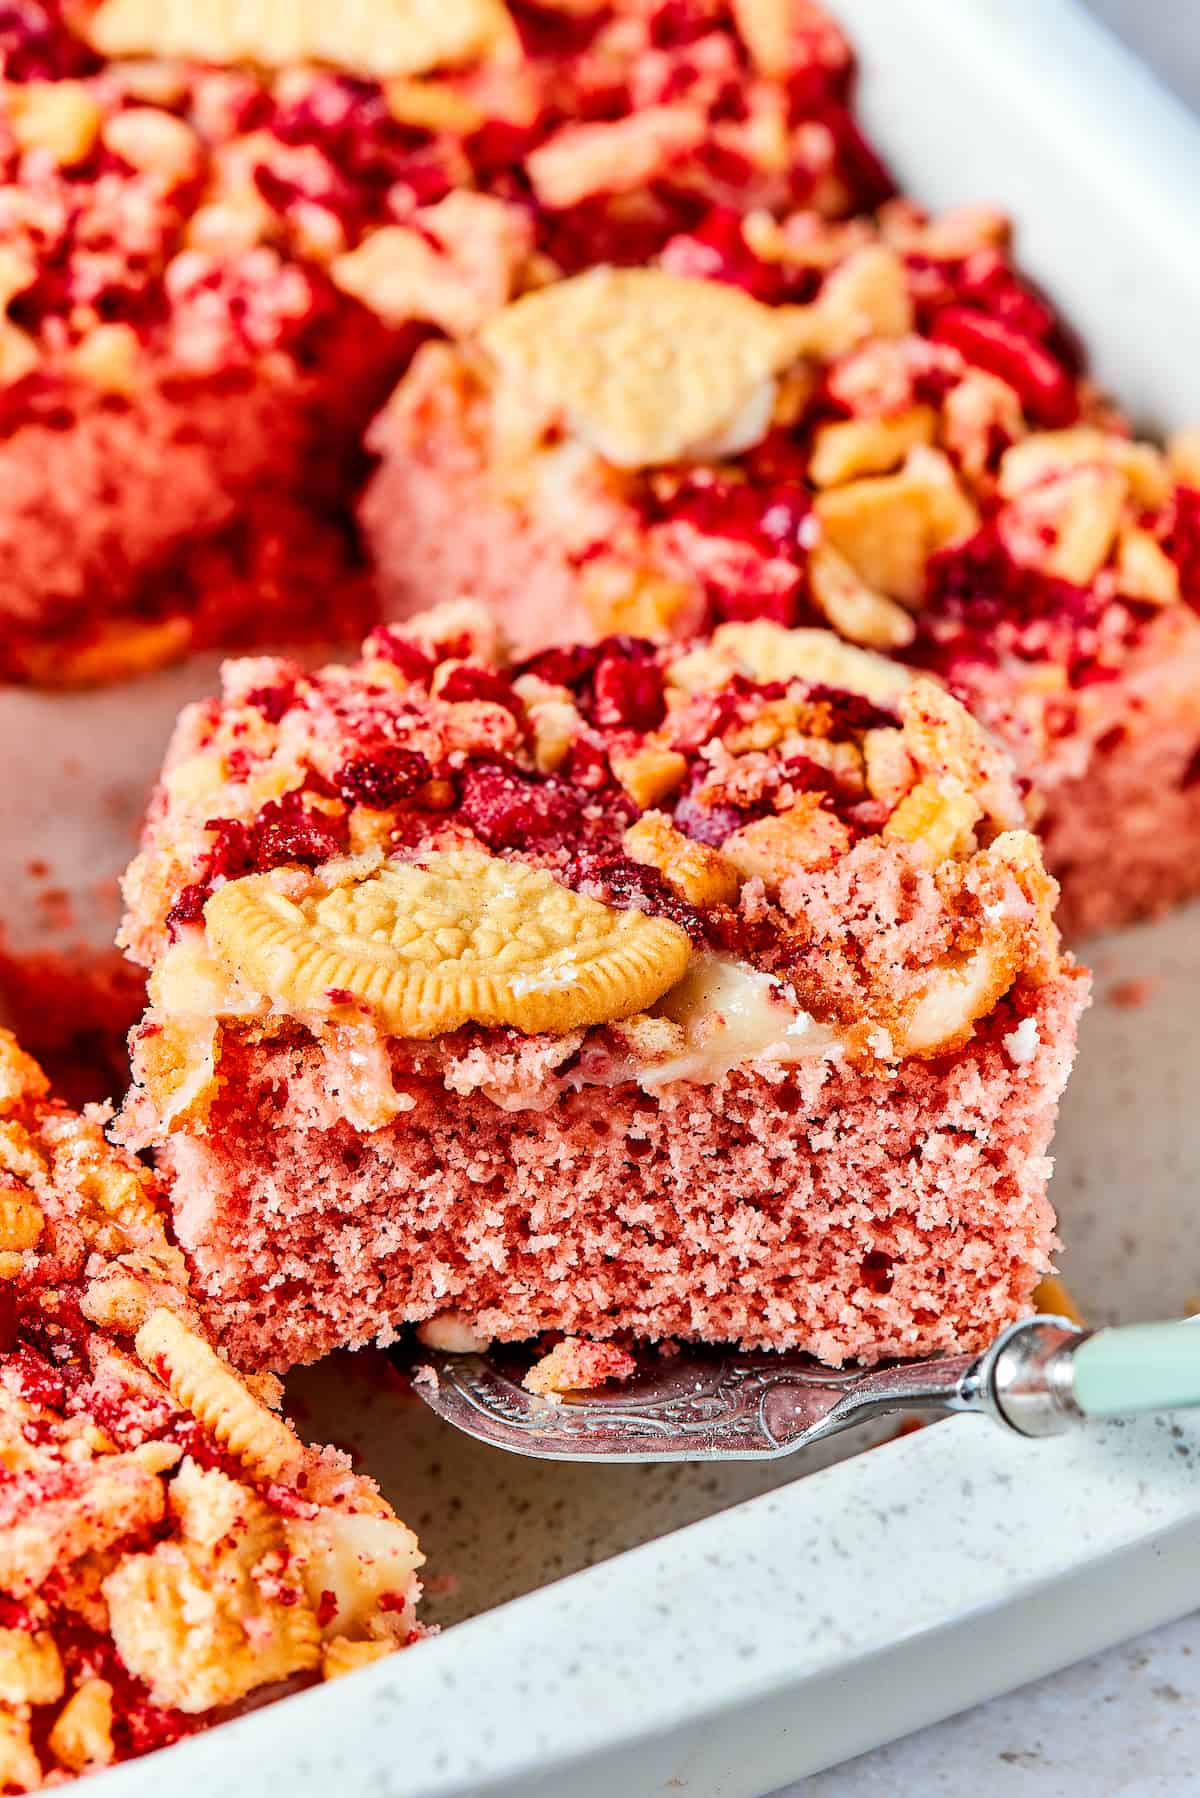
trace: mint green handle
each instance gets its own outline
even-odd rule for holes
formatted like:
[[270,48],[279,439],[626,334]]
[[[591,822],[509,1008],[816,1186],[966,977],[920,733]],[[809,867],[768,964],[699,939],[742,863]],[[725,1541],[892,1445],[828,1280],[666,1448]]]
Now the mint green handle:
[[1169,1321],[1102,1329],[1079,1345],[1072,1357],[1072,1392],[1077,1405],[1086,1415],[1097,1417],[1118,1417],[1159,1410],[1200,1405],[1200,1322]]

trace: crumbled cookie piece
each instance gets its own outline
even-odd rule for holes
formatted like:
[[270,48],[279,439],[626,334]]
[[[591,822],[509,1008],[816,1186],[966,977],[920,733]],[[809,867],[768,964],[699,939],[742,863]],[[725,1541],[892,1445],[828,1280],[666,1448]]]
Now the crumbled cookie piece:
[[737,670],[761,682],[798,679],[858,694],[884,704],[894,701],[912,685],[912,674],[902,666],[843,642],[830,631],[800,628],[790,630],[765,620],[719,625],[711,637],[711,646],[683,654],[670,662],[669,677],[677,686],[719,686]]
[[190,1715],[233,1704],[261,1685],[275,1683],[319,1666],[321,1627],[288,1560],[285,1526],[269,1507],[218,1469],[203,1470],[189,1461],[170,1485],[170,1507],[178,1535],[146,1552],[126,1555],[102,1583],[113,1637],[124,1664],[146,1684],[155,1702]]
[[814,602],[837,632],[852,643],[877,650],[893,650],[906,647],[915,639],[916,622],[904,607],[868,586],[848,560],[828,543],[820,543],[813,549],[809,564],[809,585]]
[[22,150],[37,149],[46,152],[59,167],[72,167],[87,158],[96,142],[104,116],[100,104],[85,84],[78,81],[37,81],[7,88],[5,97],[13,133]]
[[918,605],[924,593],[927,563],[933,554],[971,535],[978,523],[978,514],[947,459],[936,451],[919,448],[911,452],[903,470],[896,474],[866,478],[824,490],[814,501],[814,512],[829,541],[855,568],[870,587],[907,605]]
[[839,485],[861,476],[885,473],[902,463],[910,450],[918,445],[933,443],[938,419],[930,406],[917,406],[890,417],[872,417],[839,421],[822,426],[815,432],[809,470],[812,481],[819,488]]
[[624,755],[615,751],[610,759],[614,774],[639,807],[648,808],[655,806],[678,788],[687,772],[687,759],[676,751],[647,742],[642,747]]
[[[370,1642],[373,1655],[391,1650],[414,1634],[420,1553],[371,1482],[350,1472],[343,1456],[305,1448],[277,1411],[279,1382],[238,1376],[210,1347],[193,1303],[185,1262],[168,1237],[165,1204],[150,1173],[104,1140],[100,1115],[79,1117],[47,1097],[44,1078],[6,1032],[0,1032],[0,1215],[13,1264],[4,1268],[5,1329],[0,1364],[0,1785],[30,1791],[171,1742],[273,1687],[319,1674],[326,1644]],[[331,1544],[354,1542],[331,1560]]]
[[724,854],[704,844],[694,842],[676,828],[662,811],[648,810],[625,833],[622,844],[634,860],[656,868],[663,876],[670,888],[682,898],[701,909],[734,903],[739,887],[738,870]]
[[770,419],[774,378],[801,353],[810,332],[801,308],[772,310],[733,287],[675,277],[659,271],[598,269],[519,299],[486,326],[480,337],[505,382],[516,385],[525,401],[551,418],[562,415],[570,428],[618,467],[645,467],[704,452],[703,446],[721,440],[743,448],[765,433]]
[[381,0],[353,0],[333,12],[319,0],[120,0],[102,0],[87,26],[90,40],[103,55],[190,59],[220,64],[241,62],[280,67],[323,61],[352,75],[375,79],[416,74],[469,61],[512,41],[512,23],[500,0]]
[[329,272],[339,288],[361,300],[385,322],[397,327],[412,319],[426,320],[454,336],[464,336],[482,327],[509,300],[518,269],[531,248],[531,233],[523,216],[501,201],[484,194],[458,192],[414,213],[411,225],[384,226],[332,262]]
[[169,1310],[159,1308],[141,1325],[134,1342],[139,1355],[223,1448],[259,1479],[283,1478],[301,1457],[300,1446],[288,1425],[257,1400],[231,1369]]

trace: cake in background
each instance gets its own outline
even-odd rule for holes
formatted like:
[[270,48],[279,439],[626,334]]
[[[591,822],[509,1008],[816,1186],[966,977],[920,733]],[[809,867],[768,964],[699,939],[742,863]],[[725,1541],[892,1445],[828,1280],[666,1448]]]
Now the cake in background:
[[747,205],[836,216],[872,207],[891,185],[847,111],[852,56],[836,25],[802,0],[780,9],[754,0],[618,0],[600,7],[452,0],[421,8],[390,0],[334,18],[323,1],[29,0],[0,19],[0,678],[82,683],[136,672],[203,644],[352,640],[367,627],[373,597],[347,522],[365,426],[424,336],[473,330],[514,293],[596,262],[639,262],[717,207]]
[[1168,454],[1134,439],[1078,370],[1073,346],[1050,308],[1012,271],[1004,218],[982,209],[931,220],[896,200],[870,222],[728,217],[718,238],[702,232],[673,239],[650,269],[596,270],[510,304],[471,343],[426,345],[370,434],[381,461],[361,507],[387,610],[400,616],[460,588],[484,601],[526,646],[569,631],[683,637],[723,620],[832,625],[845,639],[938,674],[1013,754],[1063,897],[1063,927],[1075,934],[1165,910],[1200,885],[1200,445],[1184,435]]

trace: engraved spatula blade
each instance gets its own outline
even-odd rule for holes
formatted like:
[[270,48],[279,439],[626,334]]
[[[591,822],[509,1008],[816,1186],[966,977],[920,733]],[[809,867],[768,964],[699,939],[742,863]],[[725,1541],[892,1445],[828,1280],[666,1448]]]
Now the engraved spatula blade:
[[1063,1317],[1035,1316],[1009,1327],[983,1354],[894,1363],[866,1370],[829,1370],[806,1356],[687,1347],[668,1357],[653,1348],[638,1353],[636,1373],[618,1386],[552,1401],[524,1391],[521,1382],[537,1353],[499,1346],[486,1355],[459,1355],[418,1348],[397,1352],[415,1370],[414,1387],[440,1417],[485,1444],[536,1458],[577,1461],[698,1461],[772,1459],[884,1413],[983,1412],[1020,1435],[1052,1435],[1092,1417],[1124,1415],[1200,1402],[1200,1328],[1180,1322],[1083,1332]]

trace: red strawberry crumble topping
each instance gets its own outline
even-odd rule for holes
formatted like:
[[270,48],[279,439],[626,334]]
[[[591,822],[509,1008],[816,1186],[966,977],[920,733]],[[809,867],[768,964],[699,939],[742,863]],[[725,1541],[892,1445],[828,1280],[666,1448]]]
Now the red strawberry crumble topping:
[[[409,640],[417,650],[390,682],[381,682],[378,633],[359,667],[310,673],[275,664],[269,690],[291,696],[291,705],[265,727],[254,697],[262,690],[261,664],[230,665],[222,709],[199,707],[184,715],[172,759],[222,757],[235,742],[244,756],[223,817],[154,814],[144,855],[129,873],[127,891],[134,896],[165,855],[171,878],[153,877],[165,912],[143,912],[129,941],[143,957],[158,956],[162,928],[175,939],[203,924],[208,899],[221,886],[261,872],[338,867],[348,852],[408,860],[464,840],[497,855],[547,867],[565,884],[610,905],[670,919],[694,942],[756,957],[762,944],[753,906],[736,907],[736,866],[776,884],[773,855],[822,867],[875,838],[918,772],[903,747],[907,675],[867,658],[878,695],[853,688],[861,669],[847,660],[845,683],[828,679],[848,653],[828,634],[729,624],[697,645],[659,645],[628,636],[546,652],[512,670],[494,655],[460,655],[490,634],[485,615],[463,604],[423,618]],[[515,711],[497,707],[493,696],[514,683],[523,700]],[[785,674],[791,654],[814,655],[814,674]],[[263,806],[253,795],[290,777],[298,783]],[[548,715],[564,714],[563,736],[546,736]],[[242,728],[255,713],[254,750]],[[1007,802],[1012,823],[1021,815],[1015,793]],[[889,744],[890,773],[874,764]],[[497,717],[505,748],[496,753]],[[343,1005],[352,995],[334,982]]]
[[416,794],[430,780],[432,771],[426,757],[419,752],[390,745],[386,745],[369,755],[350,759],[332,777],[340,797],[350,805],[359,804],[382,810],[397,805]]
[[468,765],[461,778],[461,815],[480,839],[494,849],[512,849],[527,844],[550,847],[565,843],[579,822],[582,799],[569,784],[550,776],[541,779],[498,764]]
[[[47,1098],[45,1079],[7,1033],[0,1032],[0,1118],[10,1167],[21,1170],[0,1195],[0,1267],[4,1300],[0,1348],[0,1438],[7,1470],[0,1482],[0,1628],[5,1634],[5,1727],[0,1745],[0,1786],[26,1791],[161,1748],[255,1702],[387,1651],[411,1635],[390,1620],[417,1596],[415,1539],[337,1452],[306,1449],[274,1409],[276,1383],[245,1382],[214,1353],[194,1307],[185,1263],[168,1232],[162,1193],[143,1167],[105,1142],[99,1115],[80,1117]],[[332,1591],[314,1589],[306,1570],[315,1553],[338,1555],[337,1532],[353,1531],[363,1515],[372,1532],[357,1550],[361,1572]]]
[[948,306],[936,313],[931,332],[932,340],[957,350],[969,365],[984,369],[1002,379],[1016,392],[1030,421],[1048,428],[1058,428],[1073,423],[1079,415],[1079,403],[1073,376],[1039,342],[1021,330],[980,310],[961,306]]

